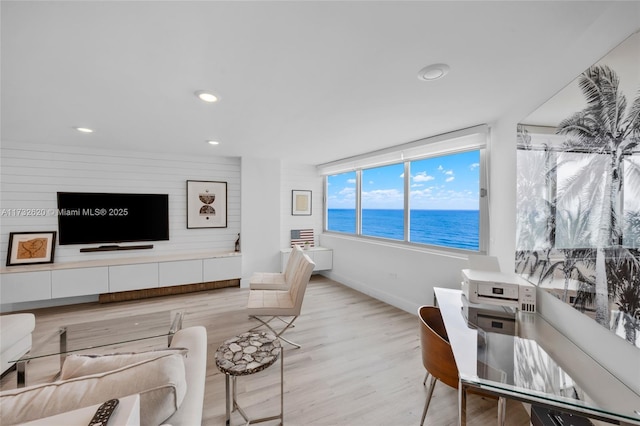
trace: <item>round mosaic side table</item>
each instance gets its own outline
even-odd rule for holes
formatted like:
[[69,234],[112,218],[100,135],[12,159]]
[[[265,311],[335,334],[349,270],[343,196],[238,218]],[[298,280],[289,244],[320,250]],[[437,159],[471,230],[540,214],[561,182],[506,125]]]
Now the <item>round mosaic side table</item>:
[[[271,420],[280,419],[280,425],[283,425],[283,386],[284,356],[279,339],[274,334],[267,332],[246,332],[225,341],[216,351],[215,358],[217,368],[225,375],[226,397],[225,405],[226,413],[226,425],[230,424],[231,413],[236,410],[242,415],[247,425]],[[264,370],[276,362],[280,357],[280,414],[251,420],[237,403],[236,380],[238,376],[251,375]]]

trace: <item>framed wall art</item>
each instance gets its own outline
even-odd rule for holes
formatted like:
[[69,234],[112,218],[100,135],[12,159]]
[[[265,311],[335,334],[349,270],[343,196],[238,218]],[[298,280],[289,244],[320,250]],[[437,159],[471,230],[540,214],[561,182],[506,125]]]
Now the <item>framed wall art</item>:
[[311,206],[312,200],[311,198],[312,194],[312,190],[292,190],[292,215],[311,215],[312,213]]
[[9,242],[6,266],[34,264],[53,263],[55,249],[56,231],[46,231],[44,232],[11,232],[9,236]]
[[189,180],[187,183],[187,228],[227,228],[227,182],[209,181],[195,181]]

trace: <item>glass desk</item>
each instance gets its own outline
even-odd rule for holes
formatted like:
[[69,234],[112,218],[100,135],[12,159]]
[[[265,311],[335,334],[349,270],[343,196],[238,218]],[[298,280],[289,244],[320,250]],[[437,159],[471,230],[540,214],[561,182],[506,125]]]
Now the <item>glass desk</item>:
[[640,396],[610,373],[537,314],[525,313],[491,305],[469,305],[460,290],[434,288],[435,298],[442,315],[459,373],[459,425],[466,426],[466,390],[475,388],[491,394],[615,424],[630,425],[640,425]]
[[17,370],[17,387],[24,387],[26,382],[26,364],[30,361],[37,359],[56,355],[60,357],[60,367],[61,369],[67,354],[107,347],[113,349],[130,351],[132,343],[162,337],[167,337],[169,345],[174,334],[182,328],[183,312],[162,311],[152,313],[107,319],[66,325],[62,326],[43,340],[34,342],[30,351],[15,361]]

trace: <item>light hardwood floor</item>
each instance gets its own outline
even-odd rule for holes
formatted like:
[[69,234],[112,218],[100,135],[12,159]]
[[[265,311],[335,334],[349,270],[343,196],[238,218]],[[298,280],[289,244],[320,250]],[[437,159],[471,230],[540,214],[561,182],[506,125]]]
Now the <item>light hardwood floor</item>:
[[[303,346],[298,350],[285,343],[285,425],[317,425],[366,426],[373,425],[419,425],[426,393],[422,381],[425,373],[421,362],[418,320],[416,316],[374,299],[319,275],[314,275],[307,289],[301,315],[285,336]],[[218,346],[227,338],[245,331],[257,324],[245,313],[248,289],[226,288],[203,292],[136,301],[101,304],[95,303],[36,310],[35,342],[51,334],[60,325],[104,318],[166,310],[183,310],[185,314],[183,326],[204,325],[208,332],[208,361],[203,418],[203,425],[224,425],[224,376],[216,369],[213,356]],[[251,417],[259,417],[276,413],[279,407],[279,368],[275,366],[255,375],[238,378],[239,401]],[[457,395],[455,390],[439,383],[436,388],[425,424],[437,426],[455,425],[457,417]],[[497,403],[470,394],[468,401],[468,422],[469,426],[492,425],[497,423]],[[51,380],[57,368],[56,359],[51,358],[27,366],[30,384]],[[507,425],[529,426],[529,417],[521,403],[507,401]],[[3,390],[15,387],[15,371],[4,376],[0,384]],[[243,424],[241,417],[235,413],[231,424]],[[278,422],[262,423],[270,426]]]

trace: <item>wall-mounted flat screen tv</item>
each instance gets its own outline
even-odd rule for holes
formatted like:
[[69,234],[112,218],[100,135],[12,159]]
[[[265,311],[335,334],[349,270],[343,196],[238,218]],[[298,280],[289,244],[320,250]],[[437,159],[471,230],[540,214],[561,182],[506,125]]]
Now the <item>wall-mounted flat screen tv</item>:
[[79,244],[110,243],[169,240],[168,194],[101,193],[57,192],[58,212],[58,236],[60,245]]

